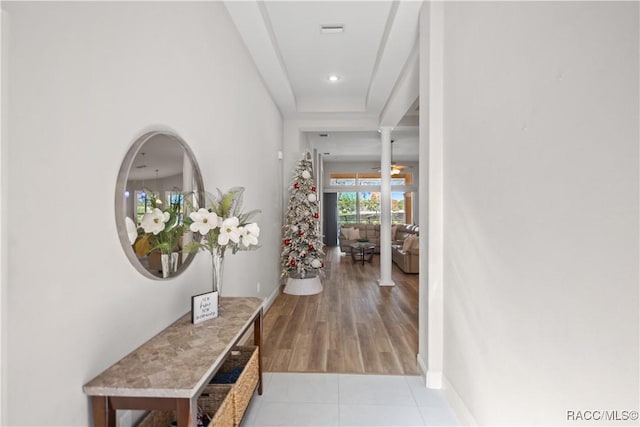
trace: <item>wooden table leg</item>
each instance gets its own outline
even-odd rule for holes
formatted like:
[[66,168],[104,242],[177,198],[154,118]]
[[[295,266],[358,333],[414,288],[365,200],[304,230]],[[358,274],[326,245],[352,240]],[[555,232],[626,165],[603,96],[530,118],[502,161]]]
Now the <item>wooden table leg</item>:
[[188,399],[177,399],[177,427],[193,427],[197,426],[197,398],[192,399]]
[[115,427],[116,423],[115,420],[116,416],[116,412],[111,406],[108,401],[108,397],[104,396],[93,396],[91,400],[92,402],[92,408],[94,427]]
[[262,395],[263,391],[262,361],[262,319],[263,313],[262,308],[254,321],[254,345],[258,346],[259,353],[258,362],[259,369],[258,390],[258,395]]
[[372,263],[373,258],[375,254],[374,251],[374,249],[371,249],[369,253],[369,256],[367,262]]

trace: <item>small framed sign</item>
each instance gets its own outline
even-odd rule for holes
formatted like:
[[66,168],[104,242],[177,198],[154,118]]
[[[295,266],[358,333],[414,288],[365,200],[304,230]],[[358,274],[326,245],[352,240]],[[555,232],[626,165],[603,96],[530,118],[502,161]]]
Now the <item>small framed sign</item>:
[[209,319],[212,319],[218,317],[218,292],[216,291],[193,296],[192,297],[192,301],[191,320],[193,324],[197,324]]

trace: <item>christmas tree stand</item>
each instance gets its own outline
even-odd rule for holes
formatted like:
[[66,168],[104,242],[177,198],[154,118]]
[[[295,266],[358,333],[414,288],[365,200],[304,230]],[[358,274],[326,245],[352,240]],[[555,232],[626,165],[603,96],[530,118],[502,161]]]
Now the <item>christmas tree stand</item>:
[[323,288],[320,280],[317,275],[313,277],[306,276],[304,279],[300,278],[289,277],[286,284],[285,288],[283,292],[287,294],[294,295],[313,295],[322,292]]

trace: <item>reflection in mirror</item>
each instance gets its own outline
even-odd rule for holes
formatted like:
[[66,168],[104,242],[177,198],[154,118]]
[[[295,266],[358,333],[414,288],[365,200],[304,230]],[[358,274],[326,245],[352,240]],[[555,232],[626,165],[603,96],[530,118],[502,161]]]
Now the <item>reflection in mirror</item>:
[[173,277],[183,272],[196,254],[182,253],[182,247],[191,241],[193,234],[182,225],[189,205],[197,205],[197,197],[204,191],[201,174],[193,153],[182,139],[173,133],[157,131],[148,133],[136,140],[126,155],[119,173],[115,197],[116,219],[119,236],[125,252],[132,263],[143,275],[156,279]]

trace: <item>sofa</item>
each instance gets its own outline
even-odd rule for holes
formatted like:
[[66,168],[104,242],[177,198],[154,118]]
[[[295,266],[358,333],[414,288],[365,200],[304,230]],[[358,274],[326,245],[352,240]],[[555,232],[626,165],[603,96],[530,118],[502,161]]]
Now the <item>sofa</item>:
[[414,225],[403,224],[396,227],[395,234],[392,245],[392,260],[404,273],[413,274],[419,273],[419,227]]
[[340,248],[342,252],[349,254],[351,251],[350,245],[358,242],[359,239],[367,239],[372,244],[376,246],[374,250],[375,253],[379,253],[380,233],[380,224],[356,223],[349,223],[340,227],[339,242]]
[[[405,273],[419,273],[419,227],[415,225],[407,224],[392,225],[391,235],[392,245],[392,261]],[[351,252],[351,244],[358,242],[358,239],[368,239],[368,241],[376,246],[373,252],[380,253],[380,224],[356,223],[344,224],[340,229],[339,242],[341,251],[348,254]]]

